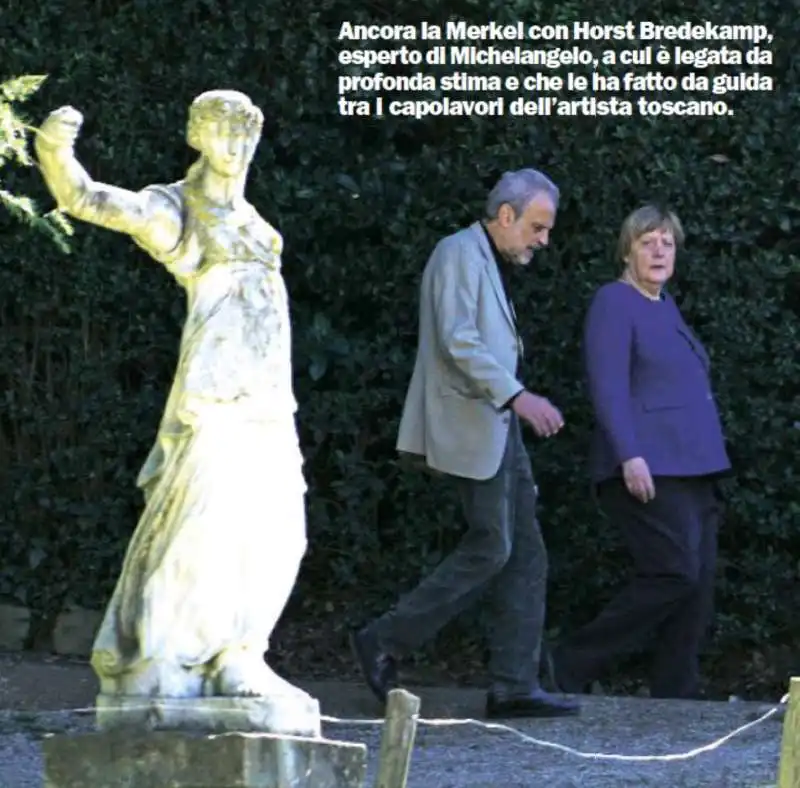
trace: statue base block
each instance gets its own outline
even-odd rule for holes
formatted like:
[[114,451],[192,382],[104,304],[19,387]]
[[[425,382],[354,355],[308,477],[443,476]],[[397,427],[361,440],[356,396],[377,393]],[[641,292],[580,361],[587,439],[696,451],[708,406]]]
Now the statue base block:
[[365,745],[327,740],[266,734],[230,733],[210,736],[176,731],[133,731],[119,730],[83,734],[47,736],[43,742],[45,788],[153,788],[158,785],[173,788],[363,788],[366,774],[367,751]]
[[272,695],[265,697],[207,697],[190,699],[134,696],[98,695],[96,702],[96,721],[99,731],[125,730],[148,731],[166,730],[209,733],[252,732],[316,738],[321,736],[320,702],[306,694],[299,692]]

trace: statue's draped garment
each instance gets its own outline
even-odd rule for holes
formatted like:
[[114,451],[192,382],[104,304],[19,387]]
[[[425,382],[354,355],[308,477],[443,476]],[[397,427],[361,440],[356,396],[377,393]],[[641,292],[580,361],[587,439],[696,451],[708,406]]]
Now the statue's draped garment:
[[296,403],[292,384],[290,319],[287,294],[281,273],[282,238],[249,204],[235,213],[218,208],[188,181],[149,187],[171,202],[184,218],[181,242],[168,255],[146,250],[170,271],[187,293],[187,312],[177,369],[155,444],[136,481],[145,495],[145,507],[126,554],[122,571],[94,645],[93,660],[106,676],[120,675],[151,659],[189,668],[205,665],[227,648],[250,648],[262,653],[292,589],[305,547],[305,484],[295,422]]

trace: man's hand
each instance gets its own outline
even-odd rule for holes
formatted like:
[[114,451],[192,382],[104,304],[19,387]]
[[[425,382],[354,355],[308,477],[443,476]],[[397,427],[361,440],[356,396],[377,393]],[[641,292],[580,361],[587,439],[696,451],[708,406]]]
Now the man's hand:
[[647,503],[655,497],[655,486],[648,466],[643,457],[636,457],[628,460],[622,464],[624,481],[628,492],[643,503]]
[[538,436],[543,437],[550,437],[556,434],[564,425],[564,419],[559,410],[553,406],[548,399],[523,390],[514,400],[511,407],[518,416],[531,425]]

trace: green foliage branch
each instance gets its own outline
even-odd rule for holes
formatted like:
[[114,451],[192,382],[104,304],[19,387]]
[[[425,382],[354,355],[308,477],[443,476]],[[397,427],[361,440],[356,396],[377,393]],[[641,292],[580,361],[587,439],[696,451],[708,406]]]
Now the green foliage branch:
[[[181,178],[193,157],[184,140],[187,106],[200,91],[218,87],[241,88],[266,110],[265,131],[248,186],[248,197],[285,237],[284,267],[293,307],[295,384],[308,483],[309,552],[285,622],[314,633],[308,649],[327,666],[332,654],[320,647],[320,627],[331,626],[334,644],[350,618],[365,617],[391,603],[457,542],[461,526],[457,503],[442,482],[398,465],[393,445],[415,351],[418,289],[422,267],[438,239],[478,217],[485,191],[505,169],[539,165],[560,184],[564,198],[550,247],[514,285],[528,357],[523,374],[531,387],[552,397],[566,413],[568,427],[558,441],[529,443],[541,492],[541,518],[550,553],[549,620],[552,628],[570,628],[590,618],[623,578],[626,567],[616,528],[600,516],[588,490],[585,461],[591,416],[582,379],[579,342],[586,306],[595,288],[618,273],[612,253],[623,216],[645,199],[673,204],[689,234],[671,291],[712,355],[714,382],[738,475],[730,482],[720,561],[717,625],[710,658],[716,680],[783,692],[777,649],[796,655],[800,533],[798,395],[800,391],[800,161],[789,143],[797,135],[798,62],[790,48],[800,35],[800,19],[784,1],[764,0],[755,16],[747,0],[666,4],[658,21],[760,22],[773,30],[775,92],[730,94],[735,115],[714,119],[617,118],[349,119],[336,115],[338,30],[343,19],[357,23],[468,20],[617,23],[643,18],[638,1],[572,3],[452,1],[444,13],[434,0],[362,3],[326,0],[310,10],[290,0],[228,5],[216,0],[97,2],[91,17],[65,14],[56,0],[31,6],[9,0],[0,22],[14,72],[52,75],[26,102],[36,118],[68,102],[87,118],[77,151],[94,178],[132,188]],[[67,260],[50,243],[0,216],[0,473],[0,594],[24,602],[46,623],[66,603],[103,608],[143,504],[134,479],[152,443],[171,381],[184,314],[183,295],[167,274],[124,237],[80,225]],[[3,156],[24,166],[3,169],[6,193],[49,199],[21,145],[27,126],[3,111]],[[466,619],[444,633],[448,654],[481,655],[473,620]],[[16,204],[19,217],[31,221],[34,203]]]
[[[44,83],[46,76],[36,75],[25,75],[8,79],[0,84],[0,169],[9,163],[27,167],[36,166],[28,151],[29,132],[35,131],[18,113],[13,104],[28,100]],[[29,197],[12,193],[3,187],[0,179],[0,201],[13,216],[33,229],[50,237],[63,253],[70,252],[65,236],[73,235],[73,228],[67,219],[59,210],[55,209],[42,215],[38,212],[34,203]]]

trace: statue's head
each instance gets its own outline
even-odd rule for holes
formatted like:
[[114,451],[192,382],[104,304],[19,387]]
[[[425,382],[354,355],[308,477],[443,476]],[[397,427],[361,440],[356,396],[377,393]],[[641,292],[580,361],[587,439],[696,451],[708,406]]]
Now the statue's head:
[[235,177],[244,173],[251,162],[261,135],[263,124],[263,114],[246,95],[236,91],[224,90],[213,90],[201,94],[191,103],[187,131],[187,141],[190,146],[201,153],[208,166],[221,175]]

